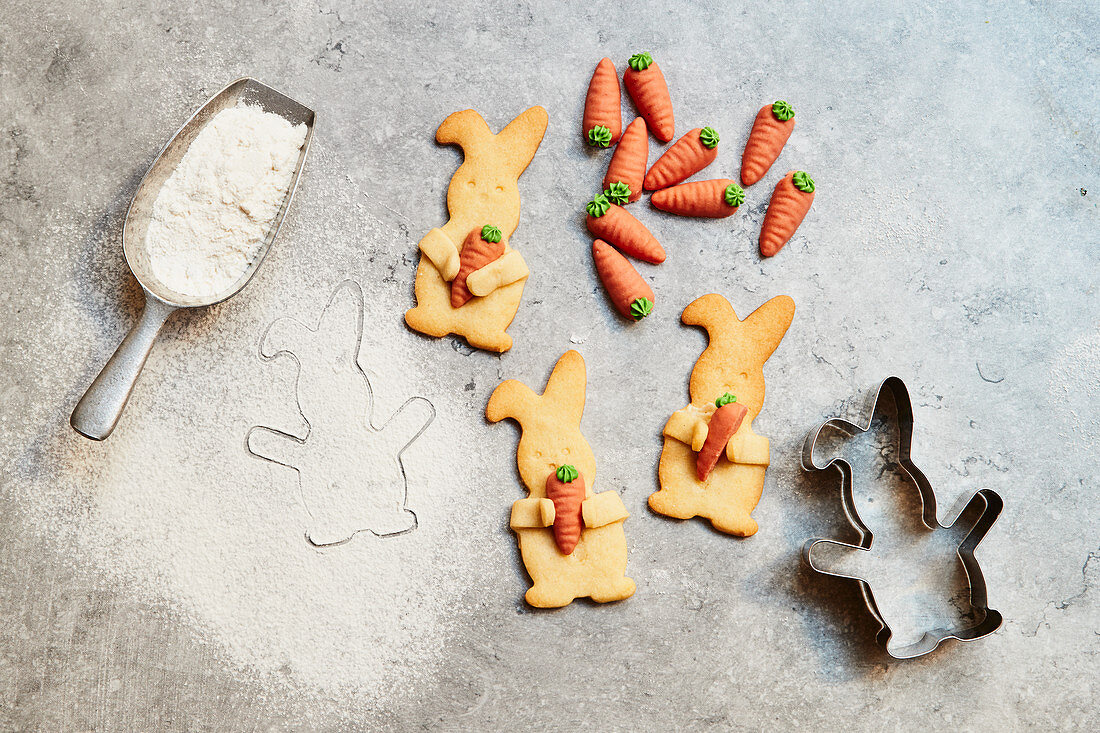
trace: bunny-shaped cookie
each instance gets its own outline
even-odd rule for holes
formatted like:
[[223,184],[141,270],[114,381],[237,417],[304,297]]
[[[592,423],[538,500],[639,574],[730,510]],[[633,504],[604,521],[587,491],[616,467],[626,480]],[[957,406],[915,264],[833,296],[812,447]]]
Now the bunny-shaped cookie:
[[[493,423],[510,417],[518,421],[522,431],[517,451],[518,470],[530,496],[513,504],[510,523],[518,538],[521,555],[534,584],[525,595],[527,602],[536,607],[562,607],[583,596],[601,603],[629,598],[635,591],[635,582],[626,576],[627,549],[623,524],[628,514],[617,492],[592,493],[596,471],[595,458],[579,427],[585,402],[586,374],[583,358],[575,351],[568,351],[560,358],[540,396],[518,380],[506,380],[495,389],[487,405],[486,418]],[[573,466],[585,485],[585,497],[581,505],[583,526],[579,541],[569,554],[562,553],[551,529],[557,518],[554,502],[546,496],[547,479],[562,466]]]
[[[450,220],[441,228],[432,229],[419,242],[420,256],[415,283],[416,306],[404,316],[409,327],[437,338],[453,333],[463,336],[472,347],[501,352],[510,349],[513,340],[506,332],[518,309],[528,271],[521,254],[507,245],[519,222],[520,206],[518,179],[537,151],[548,123],[547,111],[538,106],[527,109],[495,136],[477,111],[467,110],[450,114],[438,128],[435,139],[442,144],[458,144],[466,157],[452,178],[446,195]],[[487,226],[500,228],[505,254],[469,274],[465,283],[475,298],[456,308],[451,305],[451,283],[459,273],[462,248],[469,233]]]
[[371,386],[357,362],[363,328],[363,294],[358,284],[348,280],[336,289],[314,330],[292,318],[281,318],[272,323],[262,339],[261,353],[267,360],[285,356],[295,361],[299,369],[296,386],[299,409],[309,428],[303,438],[266,427],[254,427],[247,435],[248,450],[257,456],[298,471],[301,494],[310,518],[306,537],[315,545],[329,545],[345,541],[358,531],[368,530],[377,535],[391,535],[415,528],[417,516],[405,507],[406,481],[400,457],[405,448],[425,430],[435,415],[433,405],[423,398],[411,398],[379,428],[372,426],[373,395]]
[[[751,536],[759,528],[750,515],[760,499],[769,458],[768,438],[754,434],[751,424],[763,406],[765,387],[762,367],[780,343],[793,318],[795,304],[789,296],[778,296],[768,301],[741,322],[728,301],[718,294],[707,294],[690,303],[681,315],[684,324],[704,327],[710,341],[692,370],[689,387],[691,404],[671,416],[664,429],[664,444],[659,465],[660,489],[649,496],[649,507],[660,514],[682,519],[700,516],[709,519],[716,530],[739,536]],[[709,420],[716,408],[715,401],[728,393],[746,409],[743,419],[704,481],[699,479],[696,456],[706,442]]]

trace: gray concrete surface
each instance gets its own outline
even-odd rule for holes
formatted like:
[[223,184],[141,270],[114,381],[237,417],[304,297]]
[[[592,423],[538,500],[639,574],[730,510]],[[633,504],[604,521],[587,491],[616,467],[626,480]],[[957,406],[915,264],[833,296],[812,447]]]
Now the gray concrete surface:
[[[1097,308],[1100,122],[1100,17],[1095,3],[866,3],[505,3],[494,5],[330,2],[5,2],[0,43],[0,730],[675,729],[1096,729],[1099,635],[1096,448],[1100,435],[1100,314]],[[251,669],[172,597],[151,598],[109,572],[131,547],[121,540],[95,559],[85,552],[112,491],[147,475],[216,503],[223,492],[293,493],[292,481],[244,453],[248,426],[294,420],[284,392],[293,376],[256,358],[262,328],[284,314],[312,320],[342,278],[363,283],[374,339],[399,369],[386,371],[387,400],[423,394],[439,409],[437,430],[426,434],[449,500],[430,507],[410,489],[425,531],[460,532],[470,549],[446,556],[448,597],[433,655],[387,696],[304,682],[291,660],[273,671]],[[120,256],[121,221],[136,182],[165,138],[212,92],[243,73],[291,93],[319,110],[316,148],[276,249],[241,299],[169,324],[114,438],[93,446],[68,429],[67,414],[138,313],[138,294]],[[986,485],[1003,493],[1007,510],[979,552],[1004,628],[976,645],[949,645],[919,662],[893,663],[877,650],[856,590],[808,575],[797,552],[810,535],[847,537],[835,488],[802,477],[797,454],[806,431],[826,416],[852,413],[858,398],[890,372],[910,382],[917,412],[916,459],[948,505]],[[755,109],[778,96],[795,104],[799,125],[780,162],[737,217],[719,223],[687,221],[643,211],[671,255],[665,266],[644,269],[658,295],[656,315],[636,328],[616,319],[598,288],[579,209],[603,175],[604,160],[577,145],[584,88],[596,59],[649,49],[669,78],[680,129],[711,123],[724,137],[715,173],[732,176]],[[484,401],[504,376],[541,386],[555,358],[572,345],[588,360],[589,400],[583,426],[599,460],[602,487],[618,489],[632,515],[626,525],[636,597],[610,608],[581,602],[560,613],[533,613],[521,603],[526,583],[506,521],[509,503],[522,496],[514,466],[516,429],[483,423]],[[531,103],[546,106],[552,123],[521,188],[525,207],[517,240],[533,272],[512,332],[517,346],[499,358],[405,331],[418,237],[443,219],[443,192],[459,157],[432,144],[433,129],[449,112],[473,106],[497,128]],[[742,541],[648,512],[663,420],[686,402],[686,379],[704,338],[678,324],[679,311],[697,294],[722,292],[742,315],[776,293],[792,294],[799,308],[788,336],[767,367],[768,399],[757,429],[772,438],[772,461],[754,538]],[[759,262],[754,242],[770,185],[788,166],[811,170],[819,186],[814,209],[792,243],[774,260]],[[300,524],[300,508],[288,497],[281,511],[258,514],[254,531]],[[225,538],[225,567],[250,550],[247,536]],[[356,538],[348,552],[388,551],[376,538]]]

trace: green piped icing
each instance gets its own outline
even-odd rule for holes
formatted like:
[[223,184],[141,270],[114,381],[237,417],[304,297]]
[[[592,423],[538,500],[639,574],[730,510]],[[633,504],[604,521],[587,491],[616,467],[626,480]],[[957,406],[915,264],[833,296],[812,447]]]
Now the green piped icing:
[[733,403],[737,402],[737,398],[732,393],[726,392],[720,397],[715,401],[715,406],[719,408],[727,404]]
[[595,195],[594,199],[587,204],[586,209],[587,213],[595,218],[602,217],[609,210],[611,203],[606,195],[602,194]]
[[587,134],[587,142],[589,146],[606,148],[609,147],[612,137],[609,127],[597,125],[590,129]]
[[737,207],[744,203],[745,197],[744,191],[737,183],[732,183],[726,187],[724,194],[724,200],[726,204],[732,207]]
[[795,113],[792,106],[787,102],[783,100],[778,100],[772,104],[773,115],[780,121],[787,121],[794,117]]
[[647,52],[631,55],[628,62],[631,69],[638,71],[647,69],[653,62],[651,54]]
[[796,171],[793,175],[793,184],[800,190],[807,193],[813,193],[815,190],[815,183],[808,173],[804,171]]
[[623,205],[629,202],[632,192],[629,186],[620,181],[612,183],[603,195],[607,197],[613,204]]
[[557,479],[565,483],[570,483],[578,478],[579,474],[578,470],[573,465],[565,464],[558,467],[556,474]]
[[649,299],[645,297],[641,297],[636,299],[631,303],[630,310],[631,315],[634,321],[638,321],[647,316],[652,312],[653,306],[653,302]]
[[712,149],[718,145],[719,141],[719,134],[712,128],[708,126],[701,129],[699,134],[700,140],[705,147]]
[[484,241],[494,243],[500,243],[502,236],[502,232],[498,227],[490,225],[484,225],[481,231],[481,237]]

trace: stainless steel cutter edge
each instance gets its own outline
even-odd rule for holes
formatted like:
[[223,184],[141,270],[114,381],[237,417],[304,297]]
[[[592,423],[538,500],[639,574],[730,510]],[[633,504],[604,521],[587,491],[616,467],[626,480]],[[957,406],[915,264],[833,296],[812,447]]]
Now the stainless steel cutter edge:
[[[826,470],[834,467],[842,474],[841,494],[843,507],[848,520],[861,537],[856,545],[823,538],[810,538],[802,546],[802,557],[810,568],[821,575],[857,580],[868,609],[881,627],[875,638],[886,654],[896,659],[910,659],[930,653],[946,640],[973,641],[991,634],[1001,626],[1003,619],[999,612],[988,607],[986,583],[974,552],[1003,509],[1003,501],[999,494],[988,488],[982,489],[968,499],[964,497],[949,524],[941,524],[937,518],[935,494],[930,482],[911,460],[911,449],[914,419],[908,389],[900,378],[892,376],[885,379],[874,394],[865,425],[857,425],[839,417],[826,420],[807,436],[802,453],[802,468],[809,472]],[[821,467],[814,463],[813,456],[818,438],[825,428],[832,427],[853,435],[868,431],[884,392],[890,393],[896,405],[899,440],[898,464],[918,488],[922,503],[922,521],[928,530],[949,529],[972,507],[980,507],[979,517],[957,549],[957,555],[964,568],[969,586],[971,607],[983,616],[977,624],[962,628],[942,628],[929,630],[915,643],[893,652],[888,646],[892,631],[880,613],[870,583],[862,578],[834,573],[815,566],[811,558],[811,550],[816,544],[824,542],[859,550],[869,550],[873,542],[873,534],[860,518],[854,502],[851,465],[842,458],[834,458]]]

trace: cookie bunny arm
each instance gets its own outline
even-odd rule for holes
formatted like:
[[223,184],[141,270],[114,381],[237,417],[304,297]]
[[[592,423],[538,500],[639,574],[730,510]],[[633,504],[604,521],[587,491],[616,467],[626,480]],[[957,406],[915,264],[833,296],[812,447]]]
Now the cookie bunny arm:
[[518,281],[529,276],[529,271],[521,254],[515,250],[510,250],[502,256],[470,274],[467,279],[467,287],[474,296],[483,297],[497,289]]
[[761,436],[754,433],[750,425],[742,424],[741,428],[731,437],[726,446],[726,457],[731,463],[770,466],[770,446],[769,439],[765,436]]
[[448,235],[441,229],[433,227],[420,241],[418,246],[423,255],[435,266],[444,280],[449,282],[454,280],[460,268],[460,256],[458,247]]
[[556,515],[553,501],[546,498],[531,497],[515,501],[512,506],[510,520],[510,525],[513,529],[536,528],[545,528],[553,525]]
[[615,522],[625,520],[629,515],[619,495],[611,490],[590,496],[581,503],[582,517],[585,527],[590,528],[602,527]]

